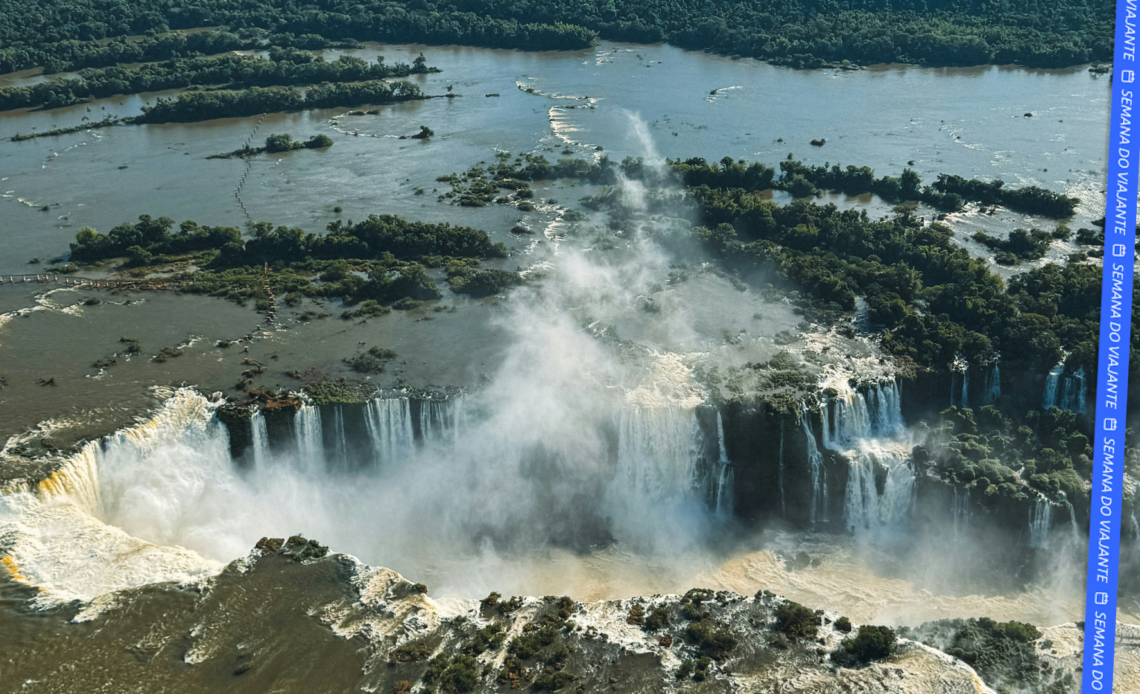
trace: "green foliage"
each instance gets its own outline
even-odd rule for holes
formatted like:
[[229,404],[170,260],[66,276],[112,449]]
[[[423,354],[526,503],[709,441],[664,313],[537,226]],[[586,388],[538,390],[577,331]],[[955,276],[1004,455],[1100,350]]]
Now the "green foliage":
[[936,643],[940,649],[966,662],[988,683],[1008,683],[1029,691],[1038,691],[1042,681],[1043,664],[1040,660],[1034,643],[1042,635],[1034,625],[1016,622],[999,623],[989,618],[964,620],[942,620],[924,624],[916,629],[908,630],[902,635]]
[[378,347],[372,347],[367,352],[359,353],[350,358],[346,358],[345,362],[351,366],[353,370],[361,373],[372,374],[382,373],[386,363],[396,358],[397,355],[395,351]]
[[707,617],[700,620],[692,622],[686,627],[686,635],[698,649],[701,654],[719,660],[723,658],[735,647],[737,642],[730,629],[726,626],[718,623]]
[[550,669],[546,669],[535,678],[533,684],[534,689],[540,691],[556,691],[572,683],[577,677],[566,672]]
[[358,383],[351,382],[344,379],[307,383],[303,389],[305,394],[317,405],[362,403],[367,402],[374,392],[374,388]]
[[898,638],[892,628],[883,626],[862,626],[855,638],[845,639],[835,651],[830,656],[832,661],[844,667],[854,667],[868,664],[889,657],[894,650]]
[[332,146],[334,143],[332,139],[326,135],[320,134],[313,136],[303,144],[306,149],[317,149],[326,148]]
[[464,652],[470,655],[477,656],[488,650],[496,650],[501,647],[506,637],[502,626],[496,623],[492,623],[486,627],[479,629],[469,644],[464,648]]
[[270,153],[274,153],[303,148],[305,144],[293,141],[291,134],[272,134],[266,138],[265,150]]
[[776,609],[776,619],[774,628],[778,631],[793,639],[815,639],[821,620],[814,611],[800,604],[787,600]]
[[[701,184],[688,190],[704,224],[694,235],[697,241],[737,272],[772,271],[811,291],[823,309],[853,310],[857,293],[866,299],[870,320],[883,328],[882,343],[887,350],[924,366],[939,368],[961,356],[975,364],[990,364],[996,356],[1015,367],[1041,371],[1051,368],[1068,350],[1070,366],[1092,371],[1095,365],[1096,311],[1099,306],[1099,272],[1091,264],[1046,265],[1013,278],[1007,290],[1002,279],[952,240],[952,230],[940,223],[925,225],[905,209],[889,219],[873,220],[862,212],[799,201],[780,206],[749,189],[722,187],[738,183],[750,167],[728,160],[711,166],[698,158],[672,164],[687,181]],[[862,190],[883,184],[869,169],[805,167],[795,162],[784,162],[784,173],[806,171],[812,176],[829,176],[820,182],[839,189]],[[1053,241],[1055,233],[1013,234],[1015,249],[1033,254]],[[920,188],[918,177],[905,172],[897,187],[923,197],[929,195],[959,195]],[[767,180],[758,170],[752,177],[756,181]]]
[[1031,260],[1039,259],[1045,255],[1054,239],[1053,235],[1036,228],[1030,230],[1020,229],[1013,230],[1006,239],[999,239],[989,235],[983,231],[977,232],[971,236],[976,241],[999,253],[998,262],[1002,264],[1015,264],[1016,260],[1012,262],[1002,262],[1000,254],[1004,253],[1016,259]]
[[648,631],[657,631],[668,626],[670,622],[668,609],[664,606],[659,606],[653,608],[650,612],[649,616],[645,618],[644,629]]
[[384,104],[421,99],[423,95],[418,87],[408,82],[375,81],[336,84],[324,83],[303,90],[287,86],[255,87],[239,91],[187,91],[173,98],[159,97],[153,106],[143,106],[143,114],[128,120],[132,123],[149,123],[196,122],[219,118],[244,117],[270,112],[286,112],[367,104]]
[[835,621],[834,625],[836,630],[842,633],[850,633],[852,630],[852,624],[847,616],[841,616]]
[[448,282],[453,292],[461,294],[467,294],[476,298],[491,296],[503,293],[512,287],[522,284],[522,277],[516,272],[505,271],[496,269],[476,270],[465,267],[448,271]]
[[558,628],[550,623],[539,628],[524,632],[511,641],[508,647],[508,652],[522,660],[528,660],[537,656],[546,647],[554,643],[558,635]]
[[430,656],[432,649],[426,642],[418,641],[403,645],[393,650],[390,655],[390,660],[397,662],[416,662],[424,660]]
[[7,72],[40,63],[67,61],[90,50],[84,45],[105,38],[201,27],[259,27],[273,34],[295,33],[294,43],[303,44],[309,34],[390,43],[455,44],[535,50],[581,49],[590,45],[599,35],[607,40],[646,42],[668,41],[683,48],[754,57],[799,67],[906,62],[933,65],[968,65],[1015,62],[1038,67],[1056,67],[1111,60],[1112,4],[1098,1],[1063,0],[1046,7],[1035,4],[1013,6],[967,2],[916,4],[907,0],[846,0],[824,5],[798,0],[777,4],[743,4],[718,0],[694,4],[677,3],[670,0],[588,0],[572,3],[551,1],[478,4],[447,0],[428,5],[406,1],[364,6],[341,0],[318,3],[268,0],[253,7],[235,0],[146,0],[92,4],[66,0],[47,6],[31,0],[14,0],[5,7],[5,22],[0,28],[0,68]]
[[360,82],[408,76],[418,71],[406,64],[386,65],[382,57],[374,64],[353,56],[342,56],[330,62],[304,51],[274,49],[268,58],[240,55],[172,59],[166,62],[145,64],[137,67],[84,68],[74,79],[46,81],[27,87],[0,88],[0,111],[35,106],[54,108],[116,95],[206,86],[236,89],[252,87],[279,87],[293,85]]

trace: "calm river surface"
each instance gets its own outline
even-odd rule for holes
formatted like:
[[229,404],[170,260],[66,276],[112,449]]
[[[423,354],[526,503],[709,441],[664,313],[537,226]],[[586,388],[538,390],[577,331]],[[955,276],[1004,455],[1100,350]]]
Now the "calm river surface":
[[[206,160],[207,155],[239,148],[256,128],[256,140],[279,131],[306,138],[324,132],[337,142],[327,151],[256,157],[240,196],[253,218],[319,231],[335,217],[358,219],[370,213],[393,213],[417,219],[466,223],[498,235],[517,221],[518,211],[489,208],[476,211],[438,203],[432,190],[447,191],[435,178],[492,158],[495,151],[540,152],[555,160],[567,146],[578,156],[594,156],[599,145],[614,159],[646,153],[645,141],[631,119],[641,119],[656,151],[665,157],[745,158],[775,165],[790,153],[806,162],[869,165],[880,175],[898,175],[910,161],[927,183],[939,173],[1002,179],[1010,185],[1036,185],[1080,197],[1085,203],[1070,225],[1076,229],[1103,214],[1102,173],[1106,146],[1108,82],[1080,69],[1047,72],[1000,68],[950,69],[887,67],[857,71],[799,71],[661,46],[604,43],[590,51],[535,53],[450,47],[382,46],[332,52],[410,63],[420,51],[443,72],[415,78],[428,93],[443,94],[449,84],[463,97],[383,107],[379,115],[333,118],[349,109],[324,110],[202,123],[119,127],[0,145],[0,273],[27,271],[30,258],[56,258],[84,225],[103,231],[145,213],[208,224],[241,225],[245,220],[235,194],[247,166],[242,160]],[[0,115],[0,135],[72,126],[105,114],[132,115],[156,95],[119,97],[47,112],[10,112]],[[982,219],[966,214],[955,220],[962,232],[984,227],[998,232],[1035,222],[1006,213]],[[416,132],[424,123],[438,134],[428,142],[396,139]],[[570,193],[559,202],[570,205],[580,196]],[[543,212],[528,221],[541,227]],[[826,138],[822,149],[808,144]],[[873,213],[887,208],[871,203]]]

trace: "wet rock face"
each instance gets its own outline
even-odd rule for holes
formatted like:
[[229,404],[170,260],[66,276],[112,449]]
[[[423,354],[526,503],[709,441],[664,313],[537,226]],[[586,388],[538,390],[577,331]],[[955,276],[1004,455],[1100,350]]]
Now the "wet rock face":
[[315,540],[308,540],[298,535],[290,537],[287,541],[280,538],[261,538],[255,546],[255,549],[274,553],[291,558],[298,562],[325,557],[328,553],[328,548],[320,544]]

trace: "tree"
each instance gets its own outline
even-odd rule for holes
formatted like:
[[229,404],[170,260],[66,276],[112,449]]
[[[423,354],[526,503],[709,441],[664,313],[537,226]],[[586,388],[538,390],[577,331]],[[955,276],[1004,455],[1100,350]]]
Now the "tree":
[[831,655],[831,660],[842,667],[854,667],[871,663],[889,657],[894,650],[898,639],[893,629],[885,626],[862,626],[854,639],[845,639],[841,644]]
[[266,150],[271,153],[290,151],[296,148],[295,145],[301,144],[293,141],[290,134],[273,134],[266,138]]

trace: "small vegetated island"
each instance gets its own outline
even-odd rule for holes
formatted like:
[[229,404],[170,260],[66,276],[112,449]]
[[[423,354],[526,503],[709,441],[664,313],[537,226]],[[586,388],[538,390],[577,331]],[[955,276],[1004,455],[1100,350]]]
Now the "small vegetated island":
[[[0,71],[8,72],[40,65],[52,67],[105,65],[136,60],[161,60],[181,50],[178,41],[155,38],[168,30],[225,27],[229,33],[187,40],[185,50],[207,53],[234,49],[255,37],[285,45],[320,48],[322,42],[364,41],[447,44],[538,50],[587,48],[598,39],[652,43],[667,42],[684,48],[751,57],[797,67],[898,62],[937,65],[1019,64],[1037,67],[1058,67],[1111,59],[1114,4],[1108,0],[1061,0],[1055,3],[1008,5],[957,0],[915,3],[910,0],[840,0],[828,3],[794,0],[777,4],[723,0],[683,3],[672,0],[598,0],[477,3],[466,0],[445,0],[429,4],[407,0],[368,6],[341,0],[316,3],[269,0],[252,5],[236,0],[115,0],[94,4],[68,0],[45,3],[29,0],[14,0],[5,6],[5,20],[0,29]],[[148,38],[135,50],[121,42],[99,43],[104,39],[146,34]]]
[[258,310],[268,311],[272,306],[271,296],[283,296],[286,305],[298,305],[304,297],[334,297],[346,301],[345,318],[379,316],[393,308],[408,309],[443,295],[428,269],[441,269],[452,291],[479,297],[497,293],[522,282],[519,273],[480,267],[481,261],[505,257],[506,251],[483,231],[467,227],[411,222],[389,215],[372,215],[360,223],[334,221],[322,235],[265,223],[253,224],[251,238],[244,240],[238,227],[206,227],[187,220],[176,227],[173,220],[142,215],[137,222],[118,225],[105,235],[88,228],[81,230],[71,248],[72,263],[93,263],[113,258],[126,259],[122,270],[131,276],[144,277],[159,268],[172,273],[163,281],[185,292],[225,297],[243,303],[252,300]]
[[210,155],[207,159],[216,159],[251,156],[263,153],[279,153],[305,149],[324,149],[330,147],[334,144],[333,140],[324,134],[313,135],[308,141],[293,140],[292,134],[285,134],[273,134],[266,138],[265,145],[261,147],[251,147],[247,145],[234,151]]

